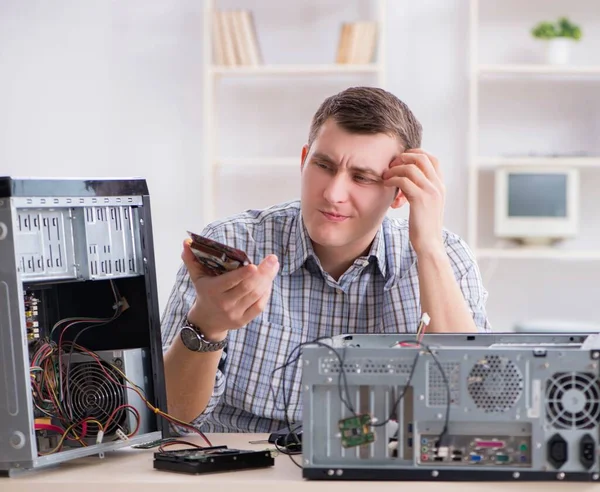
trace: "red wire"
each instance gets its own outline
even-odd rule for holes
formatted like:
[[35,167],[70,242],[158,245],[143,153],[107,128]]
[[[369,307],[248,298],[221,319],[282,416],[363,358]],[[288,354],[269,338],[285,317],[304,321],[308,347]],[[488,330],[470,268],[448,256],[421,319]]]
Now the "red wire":
[[52,431],[62,434],[60,435],[64,434],[65,430],[55,425],[49,424],[36,423],[34,426],[35,431],[36,430],[41,430]]
[[[77,345],[76,347],[81,351],[88,354],[96,361],[107,378],[114,383],[122,387],[133,391],[138,394],[143,401],[147,402],[146,397],[136,388],[116,381],[107,371],[98,355],[84,347]],[[212,447],[212,444],[205,434],[191,424],[184,424],[174,419],[163,412],[161,412],[161,416],[174,424],[188,429],[200,435],[207,444]],[[123,405],[124,408],[129,407],[137,412],[136,415],[138,417],[137,422],[136,433],[139,429],[141,417],[135,408],[129,405]],[[62,335],[71,324],[64,328],[61,333],[61,337],[59,340],[59,347],[62,341]],[[114,418],[114,414],[110,416],[109,419]],[[60,353],[60,347],[59,349],[59,355]]]

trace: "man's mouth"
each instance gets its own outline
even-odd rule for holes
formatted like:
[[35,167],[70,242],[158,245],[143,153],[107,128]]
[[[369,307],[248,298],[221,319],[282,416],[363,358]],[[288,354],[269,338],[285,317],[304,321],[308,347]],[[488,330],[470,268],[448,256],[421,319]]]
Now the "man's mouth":
[[325,217],[327,219],[334,222],[341,222],[349,218],[346,216],[331,212],[321,211],[321,212]]

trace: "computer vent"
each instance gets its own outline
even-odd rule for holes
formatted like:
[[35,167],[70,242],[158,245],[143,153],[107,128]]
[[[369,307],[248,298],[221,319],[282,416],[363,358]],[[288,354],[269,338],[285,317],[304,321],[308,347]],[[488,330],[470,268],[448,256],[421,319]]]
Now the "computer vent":
[[470,371],[467,382],[469,394],[477,407],[487,413],[499,413],[507,411],[514,406],[522,395],[524,383],[521,371],[509,358],[496,355],[487,355],[476,362]]
[[552,378],[548,379],[546,386],[545,400],[547,421],[554,427],[560,429],[587,429],[594,428],[600,420],[600,391],[599,386],[600,382],[593,374],[580,372],[555,373]]
[[[343,361],[343,371],[347,374],[353,373],[360,374],[402,374],[409,375],[413,365],[414,359],[375,359],[354,358]],[[324,374],[340,374],[340,360],[336,357],[332,358],[325,358],[321,359],[320,371]]]
[[[105,435],[113,434],[122,425],[127,412],[124,406],[127,402],[125,398],[125,388],[122,377],[118,372],[104,361],[97,362],[80,362],[71,364],[66,392],[66,407],[72,414],[72,423],[77,423],[89,419],[100,422],[103,426]],[[86,433],[88,437],[95,436],[99,429],[96,425],[90,425]]]
[[458,405],[460,402],[460,362],[440,362],[443,372],[443,376],[435,361],[428,361],[427,366],[428,383],[427,392],[427,405],[432,407],[439,406],[446,406],[448,390],[444,377],[444,375],[449,385],[450,393],[450,401],[451,405]]

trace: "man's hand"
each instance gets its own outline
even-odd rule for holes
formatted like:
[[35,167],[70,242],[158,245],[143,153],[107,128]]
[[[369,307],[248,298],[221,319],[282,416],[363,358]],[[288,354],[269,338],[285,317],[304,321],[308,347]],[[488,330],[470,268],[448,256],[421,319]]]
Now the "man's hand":
[[225,338],[228,330],[241,328],[261,313],[265,307],[271,293],[272,284],[279,268],[277,257],[269,254],[259,265],[248,265],[218,276],[211,276],[196,259],[189,246],[191,240],[187,239],[184,243],[181,257],[188,270],[192,282],[196,290],[197,298],[188,315],[188,319],[202,330],[203,334],[210,340],[217,341]]
[[385,186],[397,187],[406,198],[410,205],[409,224],[409,235],[411,243],[417,255],[430,252],[438,252],[443,250],[442,230],[445,200],[445,189],[439,169],[439,160],[421,149],[409,149],[398,157],[390,164],[390,168],[384,172],[383,177]]

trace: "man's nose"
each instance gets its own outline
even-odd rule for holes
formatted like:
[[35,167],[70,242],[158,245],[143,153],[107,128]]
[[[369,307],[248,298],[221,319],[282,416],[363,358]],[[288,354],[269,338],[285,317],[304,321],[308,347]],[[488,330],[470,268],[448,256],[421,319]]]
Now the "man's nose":
[[347,179],[344,173],[338,173],[331,178],[329,182],[324,191],[324,197],[328,202],[333,203],[338,203],[346,201],[348,197],[348,186]]

